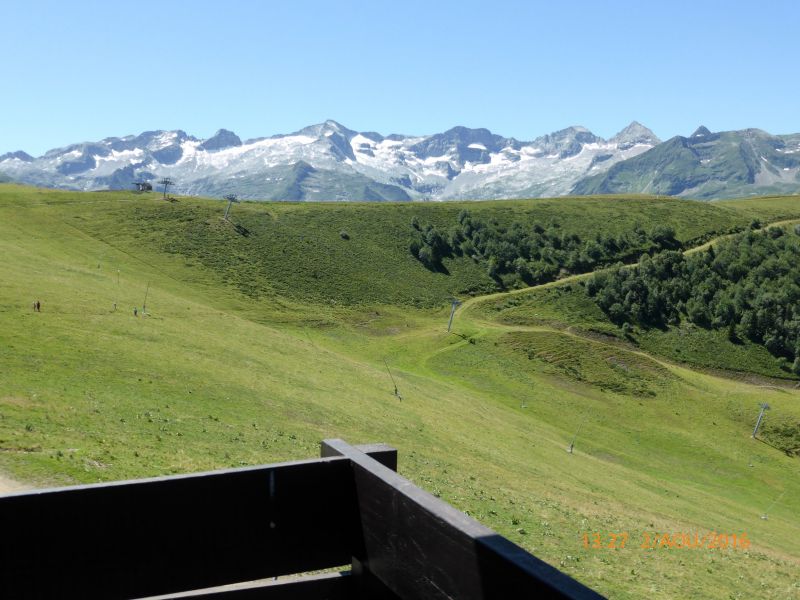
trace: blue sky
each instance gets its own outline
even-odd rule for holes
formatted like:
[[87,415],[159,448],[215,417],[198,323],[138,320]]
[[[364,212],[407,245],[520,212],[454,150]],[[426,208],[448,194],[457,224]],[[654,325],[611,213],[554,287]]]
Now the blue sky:
[[0,6],[3,87],[0,96],[0,153],[21,148],[35,155],[69,143],[158,129],[180,129],[205,138],[223,126],[246,138],[290,132],[330,117],[353,129],[416,134],[439,132],[456,125],[488,128],[497,133],[526,140],[578,123],[607,138],[635,118],[663,138],[690,133],[701,123],[713,130],[758,127],[774,133],[800,132],[800,80],[798,76],[800,2],[675,1],[519,2],[427,1],[223,1],[54,2],[3,0]]

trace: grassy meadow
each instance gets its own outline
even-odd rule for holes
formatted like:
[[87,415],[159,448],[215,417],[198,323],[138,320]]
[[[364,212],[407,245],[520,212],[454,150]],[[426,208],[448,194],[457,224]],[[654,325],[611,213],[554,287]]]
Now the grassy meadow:
[[[166,203],[155,194],[58,192],[3,184],[0,195],[0,474],[37,486],[66,485],[316,457],[321,438],[340,437],[352,443],[385,442],[399,448],[399,472],[574,577],[610,597],[800,598],[800,459],[786,455],[775,442],[750,439],[759,401],[770,402],[765,428],[778,421],[800,422],[800,390],[770,357],[749,351],[735,374],[710,339],[690,344],[640,331],[629,341],[579,289],[580,276],[531,290],[499,291],[491,278],[468,257],[445,258],[446,272],[431,272],[409,253],[412,216],[446,229],[465,206],[480,218],[529,223],[554,221],[585,237],[597,231],[614,232],[654,220],[674,226],[678,239],[700,242],[750,224],[800,218],[800,202],[792,197],[703,204],[662,198],[631,197],[432,204],[313,204],[245,203],[233,206],[231,223],[221,220],[224,202],[191,198]],[[646,533],[746,533],[752,545],[746,549],[640,548]],[[583,534],[630,533],[625,549],[585,549]],[[469,298],[446,333],[449,297]],[[397,397],[383,361],[388,364],[403,399]],[[698,355],[682,361],[678,351]],[[43,312],[30,308],[38,298]]]

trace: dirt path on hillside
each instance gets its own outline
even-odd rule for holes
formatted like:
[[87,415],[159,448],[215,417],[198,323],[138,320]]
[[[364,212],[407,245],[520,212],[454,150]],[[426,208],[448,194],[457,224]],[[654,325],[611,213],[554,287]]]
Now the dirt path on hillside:
[[20,491],[30,488],[26,485],[7,477],[0,474],[0,495],[6,494],[14,492]]
[[[714,246],[722,241],[733,237],[741,232],[729,234],[720,236],[693,248],[684,251],[685,256],[708,249],[710,246]],[[767,229],[775,227],[781,227],[794,224],[800,224],[800,219],[788,219],[764,224],[761,228],[755,231],[764,231]]]
[[[475,309],[482,304],[521,294],[532,293],[545,289],[582,281],[601,271],[609,271],[613,266],[590,272],[571,275],[561,279],[532,286],[469,298],[458,307],[455,314],[472,321],[485,329],[538,332],[554,332],[582,339],[593,340],[593,336],[581,331],[576,331],[571,327],[558,328],[545,326],[513,325],[501,323],[485,317],[475,315]],[[786,380],[750,373],[711,368],[705,368],[687,363],[679,363],[635,348],[627,347],[624,341],[614,345],[625,351],[648,359],[670,370],[680,368],[692,370],[727,379],[739,380],[760,387],[773,387],[785,389],[797,389],[800,385],[796,380]],[[706,249],[739,233],[721,235],[702,244],[683,251],[684,255],[689,255]],[[764,224],[758,231],[763,232],[772,227],[781,227],[794,224],[800,224],[800,219],[789,219]],[[438,350],[435,354],[453,349],[455,345]],[[629,268],[636,268],[638,263],[624,265]]]
[[[543,289],[560,286],[585,280],[597,273],[610,270],[614,267],[605,267],[594,271],[570,275],[563,278],[541,284],[484,295],[474,296],[464,301],[456,310],[456,314],[464,314],[476,305],[511,296],[533,292]],[[689,255],[706,249],[738,234],[738,233],[719,236],[700,245],[684,250],[684,255]],[[800,224],[800,219],[789,219],[763,224],[759,231],[764,231],[773,227],[780,227],[792,224]],[[636,268],[639,263],[632,263],[624,266]]]

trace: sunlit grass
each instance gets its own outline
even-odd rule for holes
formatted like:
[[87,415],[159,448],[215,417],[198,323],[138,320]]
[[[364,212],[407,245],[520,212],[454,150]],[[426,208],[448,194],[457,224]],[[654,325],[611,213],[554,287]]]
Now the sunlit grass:
[[[0,195],[0,470],[23,481],[44,485],[90,482],[313,457],[322,438],[339,436],[353,443],[383,441],[398,447],[401,473],[582,581],[611,597],[674,597],[676,590],[697,597],[791,597],[796,594],[800,552],[798,460],[749,437],[759,401],[771,403],[765,426],[780,415],[800,416],[797,390],[771,388],[701,372],[644,353],[620,337],[603,337],[600,317],[570,293],[553,292],[549,301],[530,306],[523,292],[505,313],[477,308],[457,314],[452,334],[445,331],[453,282],[482,281],[469,264],[453,266],[451,277],[426,271],[398,242],[393,250],[376,250],[406,228],[415,209],[446,223],[459,207],[434,205],[326,207],[270,204],[234,206],[236,218],[258,224],[265,211],[292,225],[283,232],[247,224],[252,236],[242,239],[213,218],[223,204],[185,198],[175,205],[131,194],[73,194],[3,186]],[[640,549],[644,532],[695,532],[748,533],[750,550]],[[350,234],[350,253],[334,254],[342,270],[326,271],[338,290],[337,303],[324,302],[326,286],[307,280],[308,270],[338,248],[342,227]],[[581,202],[537,201],[529,205],[589,227],[589,205],[602,213],[603,200]],[[583,549],[583,532],[630,532],[630,546],[622,551]],[[470,205],[506,218],[528,210],[528,203]],[[319,237],[306,253],[289,254],[291,231]],[[208,222],[210,235],[193,243],[182,223]],[[350,304],[346,298],[374,281],[369,302]],[[698,216],[688,215],[684,234],[699,238]],[[246,273],[258,275],[258,294],[245,290]],[[218,239],[208,257],[197,254],[209,238]],[[409,297],[430,299],[429,308],[415,308]],[[259,237],[269,232],[285,241],[272,245]],[[134,306],[141,312],[147,288],[147,316],[133,317]],[[244,256],[247,268],[231,266],[232,256]],[[385,359],[403,399],[395,398]],[[299,263],[295,271],[279,264],[282,258]],[[40,315],[31,310],[35,299],[43,303]],[[296,281],[298,292],[283,294]]]

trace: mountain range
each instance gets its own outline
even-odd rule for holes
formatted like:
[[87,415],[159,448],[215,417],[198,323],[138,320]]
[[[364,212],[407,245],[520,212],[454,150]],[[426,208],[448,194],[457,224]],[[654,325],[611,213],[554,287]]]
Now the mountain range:
[[775,136],[757,129],[713,133],[702,126],[689,137],[676,136],[662,143],[654,133],[635,121],[607,141],[583,127],[573,126],[526,142],[497,135],[486,129],[455,127],[443,133],[419,136],[353,131],[331,120],[292,133],[242,141],[235,133],[222,129],[209,139],[199,139],[180,130],[145,132],[137,136],[115,137],[53,149],[36,158],[20,150],[0,156],[0,179],[42,186],[80,190],[130,189],[134,182],[173,179],[177,193],[216,196],[233,193],[244,199],[307,200],[335,201],[434,200],[551,197],[573,194],[650,193],[706,199],[735,197],[766,193],[795,193],[800,191],[800,134]]

